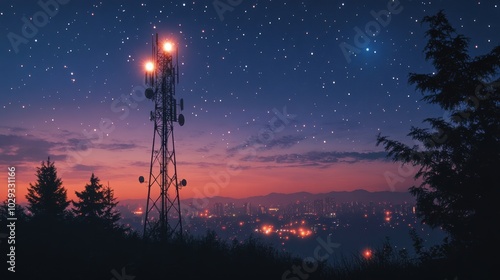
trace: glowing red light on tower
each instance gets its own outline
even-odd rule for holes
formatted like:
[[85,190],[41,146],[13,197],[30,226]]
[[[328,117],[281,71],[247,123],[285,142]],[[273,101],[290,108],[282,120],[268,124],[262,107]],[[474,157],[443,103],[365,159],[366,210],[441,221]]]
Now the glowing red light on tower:
[[173,49],[173,45],[172,43],[167,41],[167,42],[164,43],[163,47],[164,51],[169,52],[171,52]]
[[153,62],[150,61],[146,63],[145,66],[146,71],[150,72],[154,70],[154,66]]

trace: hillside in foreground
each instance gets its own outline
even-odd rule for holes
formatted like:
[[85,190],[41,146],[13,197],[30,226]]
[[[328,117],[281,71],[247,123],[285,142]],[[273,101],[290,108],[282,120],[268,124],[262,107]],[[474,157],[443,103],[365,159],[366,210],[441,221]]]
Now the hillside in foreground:
[[[336,265],[327,265],[320,258],[330,249],[319,250],[316,256],[304,259],[298,258],[279,252],[261,240],[253,238],[229,243],[220,240],[213,232],[209,232],[204,236],[196,238],[186,235],[181,239],[173,238],[168,242],[150,241],[146,242],[136,235],[89,228],[70,221],[49,227],[31,222],[19,222],[16,257],[16,279],[33,279],[41,276],[53,279],[165,279],[204,279],[208,278],[225,279],[452,279],[463,272],[467,267],[456,267],[445,261],[412,259],[403,252],[397,251],[389,244],[381,244],[381,249],[374,251],[371,258],[355,257],[338,260]],[[1,255],[2,264],[7,262],[7,255]],[[0,246],[7,251],[7,242],[2,242]],[[2,279],[15,279],[10,276]]]

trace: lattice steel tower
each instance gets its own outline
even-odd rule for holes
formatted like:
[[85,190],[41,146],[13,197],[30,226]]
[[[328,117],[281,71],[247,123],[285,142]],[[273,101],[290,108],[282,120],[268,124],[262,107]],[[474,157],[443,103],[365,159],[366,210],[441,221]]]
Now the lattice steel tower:
[[[178,122],[181,127],[185,120],[183,114],[177,114],[177,106],[182,111],[184,106],[182,98],[178,104],[175,97],[175,86],[178,81],[178,49],[172,42],[164,41],[159,48],[158,34],[152,38],[152,60],[146,64],[146,71],[145,80],[147,87],[145,94],[147,98],[154,102],[154,110],[150,112],[150,119],[154,124],[154,128],[147,196],[143,235],[144,239],[159,238],[163,240],[169,238],[174,234],[178,234],[182,237],[182,228],[181,207],[179,193],[180,188],[186,185],[186,179],[178,181],[174,141],[174,122]],[[139,181],[144,183],[144,177],[140,176]]]

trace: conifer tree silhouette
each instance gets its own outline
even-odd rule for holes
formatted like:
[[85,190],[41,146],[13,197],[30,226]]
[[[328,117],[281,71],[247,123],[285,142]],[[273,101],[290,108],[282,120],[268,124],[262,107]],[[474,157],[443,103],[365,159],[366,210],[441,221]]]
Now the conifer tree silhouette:
[[118,222],[121,217],[120,213],[115,208],[118,203],[114,195],[114,191],[109,186],[105,187],[100,183],[100,179],[92,173],[89,183],[86,185],[84,190],[80,192],[76,191],[75,193],[78,198],[78,201],[73,201],[74,209],[73,211],[77,218],[86,223],[88,223],[108,229],[115,229],[119,228]]
[[39,218],[45,220],[61,220],[65,218],[68,213],[66,209],[70,203],[67,199],[67,190],[62,186],[63,182],[57,175],[57,170],[53,162],[50,161],[50,157],[48,157],[47,161],[41,163],[41,167],[38,167],[36,173],[37,181],[34,185],[30,183],[26,197],[28,204],[27,208],[31,213],[34,218]]
[[412,127],[408,134],[417,144],[410,146],[398,141],[391,140],[386,136],[377,135],[377,145],[382,144],[392,159],[405,164],[410,164],[419,167],[415,177],[422,179],[422,183],[409,189],[410,193],[417,198],[417,213],[425,223],[433,227],[440,227],[450,234],[450,242],[447,247],[455,249],[455,255],[468,256],[471,260],[482,256],[494,246],[498,247],[494,221],[500,214],[498,203],[500,192],[497,184],[500,180],[500,116],[500,46],[496,46],[488,54],[470,57],[468,53],[469,39],[457,33],[447,19],[443,11],[439,11],[436,15],[424,17],[423,22],[431,26],[426,33],[428,42],[424,50],[426,59],[431,61],[435,69],[434,73],[424,74],[410,73],[409,80],[423,95],[423,101],[440,106],[444,111],[446,117],[433,117],[424,120],[431,128],[422,128]]

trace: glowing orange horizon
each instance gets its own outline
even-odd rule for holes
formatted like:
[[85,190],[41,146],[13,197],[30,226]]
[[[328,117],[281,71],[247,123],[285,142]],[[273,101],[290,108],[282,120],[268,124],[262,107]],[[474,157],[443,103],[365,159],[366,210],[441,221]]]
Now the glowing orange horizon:
[[[370,191],[406,191],[406,184],[413,183],[412,178],[391,188],[386,181],[384,174],[387,170],[397,170],[397,165],[391,162],[376,163],[339,164],[331,168],[330,172],[326,172],[322,169],[315,169],[295,167],[287,167],[270,169],[244,170],[237,174],[231,176],[227,182],[221,181],[222,175],[214,176],[212,174],[223,174],[224,170],[215,169],[211,170],[193,165],[185,168],[182,164],[179,173],[189,181],[188,186],[182,188],[180,195],[181,200],[194,199],[200,203],[207,201],[214,196],[220,196],[231,197],[236,199],[260,195],[266,195],[272,192],[289,193],[304,191],[305,186],[310,186],[309,177],[317,178],[314,185],[306,190],[313,193],[326,193],[332,191],[347,191],[357,189],[364,189]],[[147,199],[147,183],[140,183],[138,177],[147,173],[148,162],[144,162],[144,167],[138,170],[136,166],[123,166],[119,169],[103,169],[95,171],[95,175],[101,179],[101,183],[105,185],[109,184],[118,200],[137,199]],[[62,162],[55,162],[58,169],[58,176],[62,177],[63,185],[67,190],[68,199],[76,199],[74,191],[81,191],[89,179],[92,172],[85,170],[79,171],[67,166]],[[16,200],[21,203],[26,203],[25,196],[30,183],[36,183],[36,177],[35,172],[40,163],[31,163],[19,166],[17,177]],[[98,160],[107,160],[112,152],[102,152],[92,158]],[[120,162],[108,162],[112,166],[119,166]],[[86,158],[88,165],[94,164],[90,158]],[[5,197],[6,191],[0,191],[0,196]],[[5,174],[0,174],[0,178],[6,180]],[[190,156],[185,156],[189,162]],[[308,176],[302,176],[307,172]],[[365,174],[360,178],[359,174]]]

